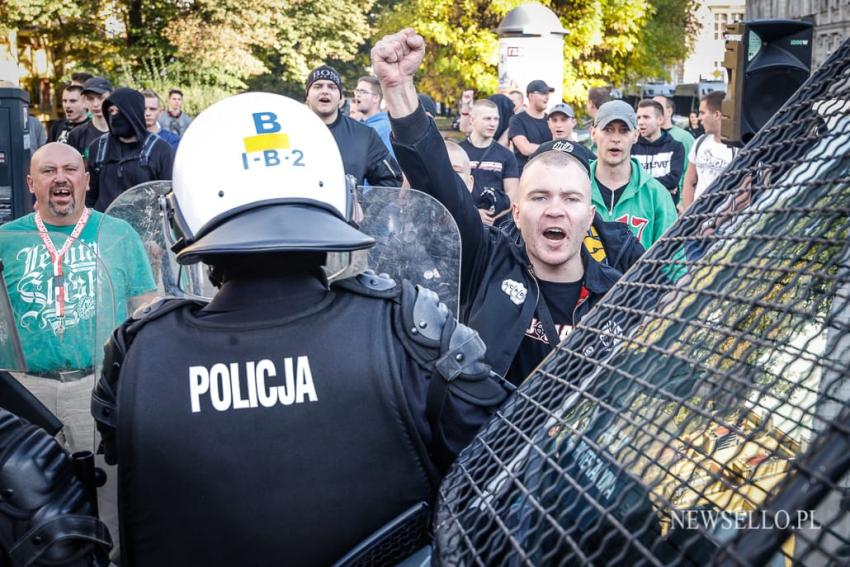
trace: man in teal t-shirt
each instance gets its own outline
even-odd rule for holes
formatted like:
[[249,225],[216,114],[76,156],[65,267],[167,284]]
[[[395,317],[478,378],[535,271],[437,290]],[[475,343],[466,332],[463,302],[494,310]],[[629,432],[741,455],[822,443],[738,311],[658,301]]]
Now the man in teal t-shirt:
[[[69,451],[95,450],[97,440],[91,409],[91,394],[94,383],[93,356],[110,332],[125,319],[129,310],[152,298],[155,285],[141,239],[127,223],[84,208],[89,178],[79,152],[70,145],[51,142],[33,153],[27,183],[36,200],[36,212],[0,226],[0,258],[4,266],[3,273],[28,369],[26,373],[12,372],[16,379],[63,423],[57,438]],[[116,474],[108,472],[109,482],[97,492],[101,517],[113,534],[117,533]],[[108,469],[99,454],[96,458],[97,466]],[[54,273],[54,264],[61,266],[61,278]]]
[[[87,370],[91,368],[96,339],[94,335],[97,317],[103,333],[126,318],[129,309],[152,297],[155,286],[143,245],[139,237],[128,223],[83,208],[88,178],[78,152],[64,144],[48,144],[33,155],[28,183],[35,196],[37,211],[0,227],[0,258],[3,262],[5,279],[29,372],[49,376],[63,370]],[[61,255],[62,277],[55,276],[53,259]],[[105,303],[104,293],[115,295],[112,304]],[[98,312],[98,301],[107,307]]]
[[[33,213],[0,227],[0,253],[4,266],[4,275],[29,371],[36,373],[48,373],[68,369],[89,369],[92,365],[92,355],[95,348],[95,316],[100,318],[101,332],[110,330],[110,321],[117,325],[127,317],[128,311],[154,291],[155,285],[141,240],[129,224],[92,210],[77,240],[71,244],[63,256],[64,317],[59,317],[56,304],[57,281],[54,277],[51,255],[41,237]],[[76,225],[54,225],[45,221],[44,225],[55,248],[59,252]],[[111,305],[105,303],[103,295],[112,292],[114,299]],[[107,308],[96,313],[97,301]]]

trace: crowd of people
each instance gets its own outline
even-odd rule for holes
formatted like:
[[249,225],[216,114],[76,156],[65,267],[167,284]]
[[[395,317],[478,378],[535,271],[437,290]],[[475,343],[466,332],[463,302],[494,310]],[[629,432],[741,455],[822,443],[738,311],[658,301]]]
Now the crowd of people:
[[[543,80],[530,81],[526,89],[477,99],[467,90],[460,100],[461,143],[445,140],[435,124],[436,105],[413,86],[425,49],[423,38],[409,29],[384,38],[372,49],[373,76],[360,77],[349,100],[338,71],[323,64],[306,77],[304,106],[274,95],[243,94],[216,105],[193,120],[182,111],[182,92],[170,90],[166,112],[156,91],[114,87],[105,77],[75,75],[61,95],[65,117],[50,128],[49,142],[33,152],[28,183],[36,201],[33,213],[0,227],[0,256],[28,367],[20,382],[71,425],[92,408],[108,462],[134,472],[123,477],[122,544],[139,563],[237,563],[246,537],[218,537],[244,531],[252,518],[264,517],[265,528],[253,533],[252,552],[269,559],[280,546],[306,563],[328,563],[418,500],[432,500],[441,475],[503,401],[573,329],[598,300],[701,194],[736,154],[720,141],[720,92],[700,100],[698,138],[672,124],[673,102],[664,96],[640,101],[636,109],[599,88],[591,90],[585,109],[592,120],[590,145],[578,143],[576,113],[569,103],[550,100],[554,89]],[[370,247],[375,241],[357,230],[347,175],[358,185],[415,188],[436,198],[454,218],[461,236],[460,312],[457,320],[426,291],[373,274],[330,284],[321,268],[327,252],[350,252]],[[150,304],[114,332],[102,376],[94,376],[92,356],[76,354],[92,338],[66,339],[85,328],[95,290],[82,277],[92,262],[81,250],[94,250],[106,265],[121,309],[116,322],[151,300],[156,287],[145,255],[151,248],[124,223],[101,214],[124,192],[137,184],[175,178],[169,217],[180,237],[175,249],[179,263],[205,262],[219,291],[209,304],[177,299]],[[63,441],[71,451],[81,448],[81,431],[69,425]],[[242,488],[222,500],[216,490],[236,479]],[[186,481],[186,470],[204,470],[213,480]],[[169,436],[157,423],[198,435]],[[232,410],[262,408],[246,418]],[[254,130],[247,133],[232,126],[241,120]],[[279,389],[266,389],[276,375]],[[239,443],[252,435],[263,441]]]

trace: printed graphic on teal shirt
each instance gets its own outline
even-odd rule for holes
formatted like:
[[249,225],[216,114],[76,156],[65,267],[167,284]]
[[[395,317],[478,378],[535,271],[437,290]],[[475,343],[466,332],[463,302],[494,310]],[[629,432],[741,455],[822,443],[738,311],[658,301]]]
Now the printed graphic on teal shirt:
[[[28,367],[31,372],[46,372],[64,369],[86,369],[92,367],[92,355],[95,348],[95,331],[97,308],[98,293],[111,292],[114,296],[114,321],[116,325],[127,318],[127,299],[155,290],[155,285],[142,242],[128,224],[93,211],[79,241],[71,245],[65,255],[63,263],[65,298],[65,316],[61,321],[56,312],[55,295],[55,281],[49,253],[40,238],[32,214],[0,227],[0,257],[4,265],[4,275]],[[74,228],[69,226],[46,225],[58,250]],[[101,247],[97,244],[98,228],[102,222],[105,230],[101,230]]]

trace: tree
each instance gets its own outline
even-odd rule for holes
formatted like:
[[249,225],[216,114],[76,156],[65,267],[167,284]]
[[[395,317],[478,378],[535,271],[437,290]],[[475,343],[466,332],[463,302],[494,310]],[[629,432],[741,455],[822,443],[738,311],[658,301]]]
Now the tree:
[[[565,39],[564,99],[581,106],[590,87],[605,84],[623,85],[640,79],[664,76],[665,67],[686,58],[698,25],[693,17],[697,0],[587,0],[553,1],[543,0],[558,16],[569,33]],[[378,34],[382,35],[409,26],[424,36],[429,47],[424,66],[427,74],[420,77],[420,88],[443,99],[455,99],[464,88],[472,88],[485,93],[495,92],[497,87],[498,41],[494,30],[509,11],[524,2],[520,0],[498,0],[490,2],[482,0],[402,0],[388,9],[378,22]]]
[[110,71],[117,67],[117,59],[121,45],[120,39],[111,34],[108,24],[114,16],[110,7],[94,0],[81,0],[74,2],[66,2],[62,0],[4,0],[0,5],[0,29],[13,30],[24,32],[32,44],[44,48],[55,79],[64,77],[68,68],[95,67]]
[[368,38],[371,28],[367,15],[375,0],[345,0],[341,2],[321,2],[317,0],[256,0],[248,6],[239,0],[119,0],[105,3],[94,0],[3,0],[0,4],[0,29],[19,30],[46,46],[53,66],[54,81],[66,80],[69,69],[85,68],[116,79],[121,73],[137,86],[154,71],[160,77],[179,77],[189,85],[204,85],[224,93],[245,89],[253,76],[272,75],[282,80],[303,82],[309,69],[327,60],[351,61]]

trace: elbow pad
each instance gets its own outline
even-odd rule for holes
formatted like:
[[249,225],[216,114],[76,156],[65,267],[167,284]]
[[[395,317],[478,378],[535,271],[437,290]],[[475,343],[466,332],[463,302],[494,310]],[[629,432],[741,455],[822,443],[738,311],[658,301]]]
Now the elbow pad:
[[436,293],[420,286],[415,286],[404,280],[400,297],[400,307],[397,318],[398,333],[407,351],[422,366],[433,370],[446,386],[449,393],[467,402],[484,407],[494,407],[500,405],[506,398],[509,392],[500,383],[485,359],[486,347],[477,332],[458,322],[439,299]]
[[[42,429],[30,424],[4,409],[0,409],[0,511],[0,546],[13,566],[74,566],[107,565],[112,542],[108,529],[95,515],[95,509],[79,479],[75,476],[72,463],[67,453],[54,438]],[[6,561],[0,560],[0,564],[7,565]]]

